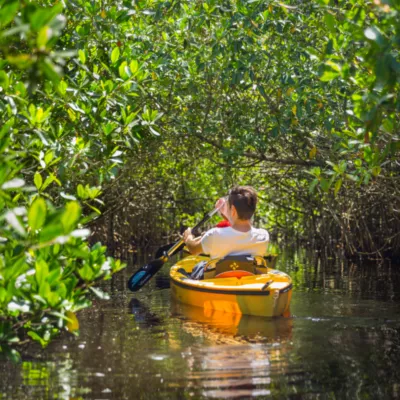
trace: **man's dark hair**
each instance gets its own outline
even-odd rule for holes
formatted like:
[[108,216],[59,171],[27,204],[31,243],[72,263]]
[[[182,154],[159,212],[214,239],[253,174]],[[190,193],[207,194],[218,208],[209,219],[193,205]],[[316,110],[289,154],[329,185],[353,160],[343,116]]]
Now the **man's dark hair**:
[[234,205],[238,214],[238,218],[242,220],[249,220],[253,215],[256,209],[257,201],[257,193],[252,187],[248,186],[235,186],[229,191],[229,195],[228,200],[230,206]]

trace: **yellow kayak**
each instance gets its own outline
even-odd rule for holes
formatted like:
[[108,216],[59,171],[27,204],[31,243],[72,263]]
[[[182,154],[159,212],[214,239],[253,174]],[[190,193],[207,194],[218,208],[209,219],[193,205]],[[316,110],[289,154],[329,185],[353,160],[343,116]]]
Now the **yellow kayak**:
[[174,298],[183,303],[206,309],[240,314],[269,317],[275,317],[290,314],[290,303],[292,292],[292,282],[290,277],[283,272],[265,267],[257,266],[257,275],[235,277],[235,276],[214,278],[201,280],[194,280],[187,276],[199,261],[210,261],[208,256],[194,256],[190,255],[177,263],[170,270],[171,289]]

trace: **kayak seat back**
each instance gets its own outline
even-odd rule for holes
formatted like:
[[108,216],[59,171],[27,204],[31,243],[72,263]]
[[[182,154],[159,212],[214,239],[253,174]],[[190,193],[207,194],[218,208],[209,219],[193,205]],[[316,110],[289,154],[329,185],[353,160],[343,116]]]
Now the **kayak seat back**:
[[257,264],[255,258],[249,255],[244,255],[242,256],[227,256],[217,261],[215,265],[215,278],[226,277],[231,277],[235,276],[238,277],[253,275],[257,273],[256,266]]

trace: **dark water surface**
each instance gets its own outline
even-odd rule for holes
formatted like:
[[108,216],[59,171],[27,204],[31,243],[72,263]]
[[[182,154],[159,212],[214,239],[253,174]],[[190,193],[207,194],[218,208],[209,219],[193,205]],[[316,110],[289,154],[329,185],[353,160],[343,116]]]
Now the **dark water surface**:
[[289,250],[278,259],[277,268],[290,274],[295,282],[292,300],[292,318],[267,319],[229,314],[206,314],[203,310],[175,304],[170,298],[167,266],[138,294],[129,293],[125,288],[127,279],[136,266],[120,273],[103,287],[111,294],[111,301],[95,301],[94,307],[79,313],[81,329],[79,338],[65,333],[44,350],[32,344],[20,365],[0,362],[0,399],[164,399],[238,398],[371,399],[400,397],[400,266],[372,264],[355,265],[336,260],[322,260],[313,253]]

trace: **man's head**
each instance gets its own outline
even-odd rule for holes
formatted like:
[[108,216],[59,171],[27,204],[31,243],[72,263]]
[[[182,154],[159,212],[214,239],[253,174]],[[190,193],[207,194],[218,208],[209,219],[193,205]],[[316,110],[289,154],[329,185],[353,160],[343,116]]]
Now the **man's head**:
[[257,201],[257,195],[255,191],[252,187],[248,186],[235,186],[230,190],[228,200],[228,205],[232,216],[235,214],[236,217],[241,220],[250,220],[254,213],[256,209]]

